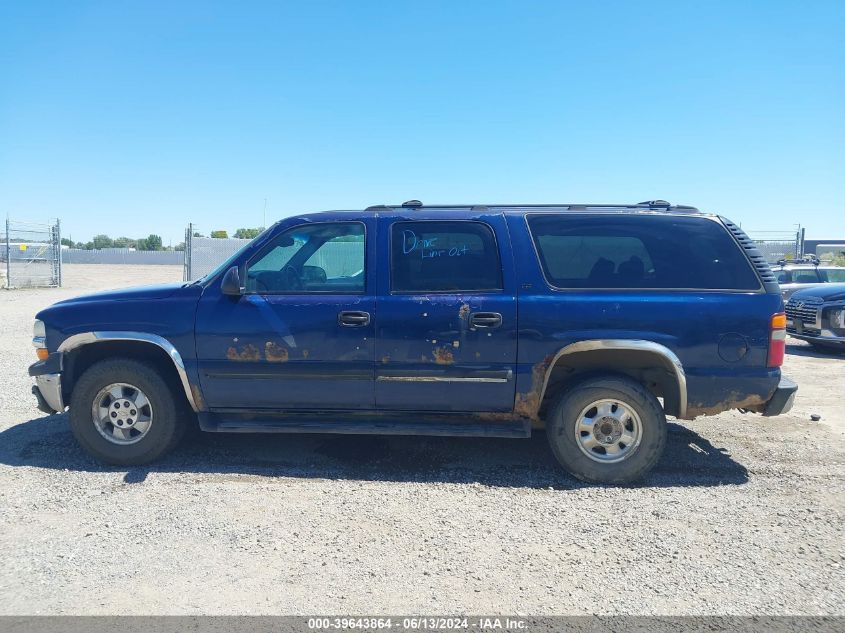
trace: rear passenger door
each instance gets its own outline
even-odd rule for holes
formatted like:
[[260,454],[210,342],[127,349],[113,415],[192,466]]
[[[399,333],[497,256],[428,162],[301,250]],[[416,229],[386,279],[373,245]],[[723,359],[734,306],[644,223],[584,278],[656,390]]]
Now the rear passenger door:
[[393,217],[379,217],[379,260],[376,341],[376,406],[383,410],[454,411],[492,412],[513,410],[515,387],[517,314],[511,249],[503,215],[482,213],[468,218],[465,213],[422,209],[413,211],[395,210]]

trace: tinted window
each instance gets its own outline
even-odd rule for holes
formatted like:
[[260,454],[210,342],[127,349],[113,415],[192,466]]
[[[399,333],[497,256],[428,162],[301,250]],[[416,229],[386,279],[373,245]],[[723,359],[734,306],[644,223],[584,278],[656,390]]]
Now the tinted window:
[[246,291],[259,293],[330,292],[347,293],[364,291],[365,238],[363,225],[359,223],[321,223],[294,227],[278,235],[248,266],[246,277]]
[[493,230],[487,225],[479,222],[455,221],[431,222],[394,222],[391,231],[391,286],[394,291],[465,291],[496,290],[502,288],[501,265]]
[[820,281],[819,274],[815,270],[811,270],[799,270],[793,271],[793,281],[796,283],[817,283]]
[[528,221],[546,278],[555,286],[563,288],[680,288],[757,290],[760,282],[743,253],[728,232],[720,224],[705,218],[647,215],[561,215],[529,216]]
[[779,284],[791,283],[791,274],[787,271],[781,271],[777,273],[777,280]]

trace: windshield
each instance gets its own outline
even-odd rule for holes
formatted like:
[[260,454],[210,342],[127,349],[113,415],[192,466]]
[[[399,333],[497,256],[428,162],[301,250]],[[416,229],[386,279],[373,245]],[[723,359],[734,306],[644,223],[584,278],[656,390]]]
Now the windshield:
[[256,241],[262,238],[272,227],[270,227],[251,240],[245,243],[221,263],[212,270],[204,275],[190,282],[190,284],[196,284],[213,278],[234,264],[234,263],[247,248]]

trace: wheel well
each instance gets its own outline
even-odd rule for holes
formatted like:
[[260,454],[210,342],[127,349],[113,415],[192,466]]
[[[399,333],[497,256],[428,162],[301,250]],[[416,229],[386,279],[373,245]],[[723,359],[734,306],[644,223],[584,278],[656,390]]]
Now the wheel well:
[[557,359],[549,371],[547,384],[540,407],[540,416],[543,417],[551,404],[565,390],[591,376],[613,374],[629,377],[643,385],[656,397],[663,398],[663,406],[666,413],[673,416],[681,416],[681,386],[671,360],[656,351],[620,349],[597,349],[566,354]]
[[80,376],[92,365],[102,360],[120,357],[143,361],[153,366],[163,376],[177,400],[188,403],[181,381],[172,360],[165,350],[154,344],[141,341],[104,341],[87,344],[65,353],[62,371],[62,389],[64,402],[69,402],[74,387]]

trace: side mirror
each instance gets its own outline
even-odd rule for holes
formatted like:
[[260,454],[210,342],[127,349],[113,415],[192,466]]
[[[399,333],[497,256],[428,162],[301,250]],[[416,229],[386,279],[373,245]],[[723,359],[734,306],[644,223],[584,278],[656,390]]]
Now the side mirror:
[[233,266],[227,270],[223,277],[221,285],[221,290],[222,294],[232,296],[241,296],[243,293],[243,289],[240,282],[238,266]]

